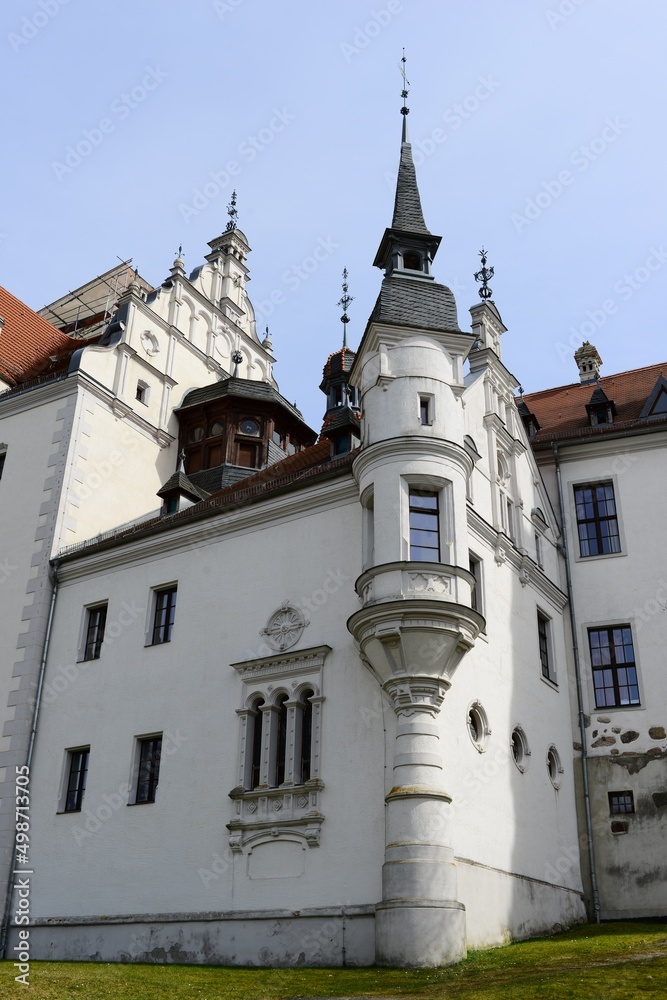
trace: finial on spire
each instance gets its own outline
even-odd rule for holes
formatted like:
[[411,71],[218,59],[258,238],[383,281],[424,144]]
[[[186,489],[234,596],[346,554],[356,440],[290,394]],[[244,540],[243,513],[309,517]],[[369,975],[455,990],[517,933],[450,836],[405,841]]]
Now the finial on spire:
[[234,362],[234,369],[231,377],[237,378],[240,364],[243,360],[243,355],[239,349],[234,351],[230,359]]
[[487,268],[487,254],[483,246],[479,254],[481,258],[482,268],[474,274],[475,281],[482,283],[482,287],[477,291],[482,300],[487,300],[491,298],[492,294],[492,290],[488,284],[489,280],[494,276],[494,267]]
[[409,113],[409,109],[406,104],[408,93],[409,82],[406,76],[406,61],[405,50],[403,47],[403,54],[401,60],[402,65],[400,68],[403,80],[403,88],[401,94],[403,101],[403,105],[401,109],[401,113],[403,117],[402,136],[402,142],[404,143],[408,142],[407,123],[407,116]]
[[346,266],[342,272],[343,280],[342,286],[343,294],[337,305],[342,308],[343,312],[341,320],[344,326],[343,348],[347,347],[347,325],[349,322],[349,317],[347,314],[348,305],[355,299],[348,294],[349,287],[347,280],[349,275]]
[[178,465],[177,472],[185,474],[185,462],[186,454],[183,448],[178,455]]
[[233,231],[237,228],[238,216],[238,212],[236,207],[237,195],[235,189],[232,193],[231,200],[227,207],[227,211],[230,218],[226,226],[226,231]]

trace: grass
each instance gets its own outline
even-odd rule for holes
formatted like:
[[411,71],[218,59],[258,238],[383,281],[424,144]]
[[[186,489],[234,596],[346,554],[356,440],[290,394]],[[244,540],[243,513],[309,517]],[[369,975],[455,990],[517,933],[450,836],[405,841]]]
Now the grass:
[[465,963],[445,969],[407,971],[375,968],[315,969],[258,969],[203,966],[31,962],[29,990],[13,981],[16,971],[11,962],[0,962],[0,999],[25,996],[32,1000],[67,1000],[78,997],[90,1000],[279,1000],[298,997],[384,997],[429,1000],[464,998],[468,1000],[540,1000],[628,1000],[632,998],[664,998],[667,994],[667,924],[631,922],[582,927],[549,938],[523,942],[496,949],[471,953]]

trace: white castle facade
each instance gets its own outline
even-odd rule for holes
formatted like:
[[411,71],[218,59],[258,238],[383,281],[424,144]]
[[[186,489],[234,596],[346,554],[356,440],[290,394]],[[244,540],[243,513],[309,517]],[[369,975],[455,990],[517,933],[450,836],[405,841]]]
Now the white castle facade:
[[[3,291],[0,342],[1,583],[2,878],[8,892],[3,938],[11,950],[22,926],[17,870],[29,859],[31,952],[34,958],[269,964],[436,966],[458,961],[466,951],[595,919],[666,914],[667,706],[662,664],[667,638],[666,493],[667,365],[599,380],[600,357],[589,344],[578,353],[580,383],[523,397],[502,360],[503,323],[494,302],[482,300],[461,327],[453,293],[432,274],[439,241],[424,223],[409,143],[404,132],[392,224],[382,237],[375,263],[384,271],[380,293],[357,352],[344,348],[329,357],[322,376],[327,410],[320,440],[277,389],[269,338],[260,341],[245,286],[249,245],[233,219],[189,277],[180,256],[157,291],[130,284],[100,338],[70,341]],[[17,775],[29,775],[29,854],[16,830]]]

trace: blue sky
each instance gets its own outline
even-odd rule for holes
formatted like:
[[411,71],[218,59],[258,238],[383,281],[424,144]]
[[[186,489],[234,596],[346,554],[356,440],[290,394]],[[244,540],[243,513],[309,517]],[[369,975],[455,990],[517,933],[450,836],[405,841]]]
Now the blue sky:
[[403,45],[408,57],[410,128],[426,222],[443,240],[435,265],[436,278],[455,289],[461,327],[469,328],[468,308],[478,299],[473,276],[483,243],[496,270],[492,293],[509,331],[503,339],[504,361],[528,391],[576,380],[573,351],[584,338],[595,343],[604,361],[603,375],[664,360],[662,302],[667,274],[667,203],[664,197],[664,48],[667,14],[656,2],[611,0],[387,0],[370,3],[348,0],[193,0],[189,3],[158,0],[15,0],[1,11],[5,191],[0,217],[0,283],[36,309],[130,256],[149,282],[165,279],[181,242],[188,270],[202,261],[208,242],[224,228],[232,187],[238,191],[239,224],[252,246],[250,295],[272,336],[280,389],[317,428],[325,401],[318,388],[325,357],[342,342],[337,303],[343,266],[350,271],[350,342],[356,347],[378,291],[382,274],[371,265],[384,228],[390,223],[400,138],[400,58]]

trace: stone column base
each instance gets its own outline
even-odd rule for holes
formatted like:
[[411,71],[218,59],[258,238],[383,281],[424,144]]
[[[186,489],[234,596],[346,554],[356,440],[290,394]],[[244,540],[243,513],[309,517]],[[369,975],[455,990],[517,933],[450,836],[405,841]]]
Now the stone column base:
[[466,957],[465,909],[462,903],[455,901],[388,900],[377,904],[375,921],[376,961],[378,965],[405,968],[433,968],[457,963]]

